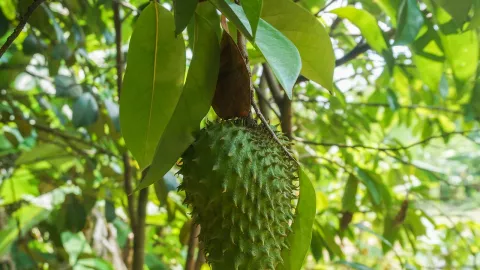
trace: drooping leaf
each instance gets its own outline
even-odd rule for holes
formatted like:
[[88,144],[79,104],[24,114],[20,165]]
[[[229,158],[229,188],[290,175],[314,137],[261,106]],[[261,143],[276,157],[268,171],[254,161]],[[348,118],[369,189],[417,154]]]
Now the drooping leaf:
[[152,161],[156,146],[173,114],[175,107],[182,92],[186,60],[185,51],[185,45],[181,35],[175,38],[174,31],[174,23],[172,14],[156,2],[151,2],[142,12],[136,23],[130,43],[120,105],[120,118],[121,130],[127,146],[143,170]]
[[176,189],[178,185],[177,180],[174,174],[170,172],[169,172],[164,175],[162,180],[156,181],[154,185],[155,193],[158,199],[163,206],[167,204],[167,197],[169,192]]
[[357,210],[356,203],[356,196],[358,188],[358,184],[359,180],[357,178],[354,174],[350,174],[350,175],[345,186],[344,193],[342,199],[342,210],[345,211],[354,212]]
[[[199,129],[200,122],[209,110],[214,93],[218,74],[220,50],[217,35],[213,26],[200,14],[195,15],[195,42],[193,56],[182,95],[168,124],[156,148],[154,159],[145,179],[142,181],[137,189],[142,189],[152,184],[157,181],[172,167],[183,152],[194,141],[193,133]],[[165,186],[159,188],[166,190]],[[165,185],[161,180],[160,185]]]
[[385,253],[392,249],[393,244],[394,244],[398,237],[400,228],[398,225],[394,224],[394,222],[392,218],[387,216],[384,221],[383,236],[384,239],[389,242],[382,241],[382,248],[384,253]]
[[[293,86],[297,79],[301,69],[301,59],[298,51],[294,44],[273,26],[261,19],[260,19],[255,40],[255,45],[261,52],[272,69],[276,77],[286,92],[291,99]],[[226,4],[224,0],[211,0],[224,15],[235,24],[250,41],[252,41],[251,27],[247,18],[242,8],[234,3]]]
[[249,21],[251,27],[253,40],[254,39],[255,39],[257,29],[260,18],[260,15],[262,11],[263,0],[244,0],[240,2],[245,14]]
[[322,257],[322,252],[324,243],[319,233],[315,230],[313,230],[312,235],[311,245],[310,248],[313,256],[316,261],[319,261]]
[[387,101],[389,106],[392,111],[396,111],[399,107],[400,109],[400,103],[399,105],[398,99],[396,94],[391,88],[387,88]]
[[264,8],[262,12],[262,19],[263,19],[281,32],[294,43],[300,54],[302,62],[302,67],[301,74],[314,81],[331,91],[333,90],[332,79],[333,81],[333,72],[335,64],[335,58],[329,35],[322,23],[313,15],[290,0],[264,0]]
[[75,127],[86,127],[91,125],[96,122],[98,117],[99,109],[97,102],[91,93],[87,92],[81,95],[75,102],[72,107],[72,122]]
[[107,222],[113,222],[116,218],[115,207],[114,203],[110,200],[106,200],[105,203],[105,217]]
[[312,230],[315,217],[315,211],[316,201],[315,190],[310,180],[303,170],[300,167],[299,171],[300,185],[300,193],[295,213],[295,217],[292,226],[293,232],[287,237],[290,244],[290,249],[282,251],[282,256],[284,263],[281,269],[290,270],[297,270],[301,268],[312,239]]
[[396,34],[395,45],[405,45],[409,44],[414,41],[422,26],[424,22],[424,19],[416,0],[403,0],[400,8],[398,22],[398,29]]
[[377,19],[371,14],[367,11],[362,9],[358,9],[352,6],[346,6],[330,11],[342,18],[347,19],[352,23],[359,28],[362,34],[365,38],[368,44],[376,51],[381,54],[386,50],[388,50],[388,46],[383,36],[382,32],[377,23]]
[[[15,5],[13,0],[2,0],[0,4],[0,11],[7,20],[11,21],[15,20],[16,16],[16,14]],[[1,15],[0,15],[1,18],[3,16]]]
[[212,107],[218,116],[224,119],[227,119],[239,117],[247,117],[250,112],[251,104],[250,76],[243,57],[235,42],[227,32],[224,32],[221,42],[221,47],[220,66],[214,98],[213,97]]
[[175,34],[178,35],[184,30],[192,19],[195,12],[195,10],[199,1],[197,0],[174,0],[173,2],[174,6],[175,28]]
[[366,187],[370,195],[371,195],[372,201],[375,205],[379,205],[381,201],[381,195],[376,184],[376,182],[371,173],[363,169],[357,167],[355,170],[356,172],[358,177],[361,181]]

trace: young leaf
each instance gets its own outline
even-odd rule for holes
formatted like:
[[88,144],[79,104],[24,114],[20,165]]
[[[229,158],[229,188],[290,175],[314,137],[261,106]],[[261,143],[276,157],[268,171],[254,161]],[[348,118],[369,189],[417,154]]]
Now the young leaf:
[[185,45],[181,34],[175,39],[173,16],[157,2],[151,2],[142,12],[136,23],[130,44],[120,106],[120,118],[121,130],[128,148],[136,159],[142,170],[151,163],[156,146],[166,127],[174,111],[175,107],[182,92],[186,61],[185,56]]
[[368,44],[375,50],[380,53],[383,53],[383,51],[388,49],[388,46],[384,38],[381,30],[378,25],[375,17],[367,11],[362,9],[358,9],[352,6],[346,6],[330,11],[342,18],[347,19],[352,23],[359,28],[362,34],[365,38]]
[[[256,47],[261,51],[275,75],[286,92],[290,99],[292,96],[292,88],[300,73],[302,63],[299,52],[293,43],[274,27],[262,19],[260,19],[256,35],[255,42]],[[229,20],[233,22],[238,29],[251,41],[253,40],[251,28],[248,20],[242,8],[234,3],[227,4],[224,0],[210,0]]]
[[196,7],[199,1],[197,0],[175,0],[173,1],[174,7],[175,30],[175,35],[179,35],[187,26],[191,20],[195,12]]
[[281,32],[294,43],[300,54],[302,62],[302,67],[301,74],[314,81],[331,91],[333,90],[332,82],[335,63],[335,58],[329,35],[325,28],[319,20],[309,12],[296,4],[290,0],[264,0],[264,8],[262,11],[262,19],[263,19]]
[[299,171],[300,185],[300,193],[296,210],[296,215],[292,225],[293,232],[287,237],[290,244],[290,249],[282,251],[282,256],[284,263],[280,269],[291,270],[296,270],[301,269],[302,265],[311,242],[313,222],[314,222],[316,209],[315,210],[316,202],[315,190],[310,180],[303,170],[300,167]]
[[215,94],[213,99],[212,106],[218,116],[224,119],[228,119],[238,117],[247,117],[251,109],[250,86],[250,77],[243,57],[239,49],[230,35],[224,31],[221,43],[220,70],[218,76]]
[[422,26],[424,22],[423,16],[419,8],[416,0],[403,0],[400,10],[399,15],[398,22],[398,28],[396,36],[395,45],[407,45],[414,41]]
[[260,17],[260,15],[262,11],[263,0],[241,0],[241,5],[249,21],[251,26],[252,34],[253,39],[255,39],[257,29]]
[[[154,158],[146,177],[139,185],[137,190],[147,187],[160,179],[175,163],[179,157],[184,151],[193,141],[193,132],[197,131],[201,120],[208,112],[214,93],[218,74],[220,50],[217,35],[214,28],[200,13],[195,16],[195,25],[196,29],[194,50],[192,59],[183,92],[172,116],[156,148]],[[161,189],[166,190],[165,181],[159,181],[161,187],[156,187]]]

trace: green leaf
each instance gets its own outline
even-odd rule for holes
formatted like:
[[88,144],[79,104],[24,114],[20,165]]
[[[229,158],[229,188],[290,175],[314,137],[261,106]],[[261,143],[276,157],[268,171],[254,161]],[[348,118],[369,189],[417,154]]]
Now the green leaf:
[[72,122],[75,127],[86,127],[91,125],[97,121],[98,115],[98,111],[99,107],[95,99],[91,93],[87,92],[81,95],[75,102],[72,107]]
[[[16,12],[15,5],[13,0],[2,0],[0,3],[0,13],[2,13],[5,17],[7,20],[12,21],[16,19]],[[2,16],[1,14],[0,17]]]
[[178,185],[177,180],[174,174],[170,172],[167,172],[163,177],[163,179],[154,183],[154,187],[156,195],[161,204],[164,206],[167,204],[167,200],[168,192],[169,192],[176,189]]
[[397,25],[397,12],[398,10],[397,5],[398,7],[397,2],[399,2],[399,0],[379,0],[374,2],[389,16],[389,17],[394,28],[395,27],[396,29]]
[[387,101],[389,105],[390,109],[391,107],[392,111],[394,111],[398,110],[399,107],[400,109],[400,104],[399,104],[397,96],[395,92],[390,88],[388,88],[387,91]]
[[474,0],[474,4],[473,2],[474,8],[473,6],[474,13],[472,17],[470,22],[469,29],[474,29],[480,27],[480,0]]
[[[294,44],[280,32],[268,23],[261,19],[258,28],[255,43],[264,56],[278,80],[291,100],[292,96],[292,89],[300,73],[301,67],[302,66],[300,54]],[[250,29],[249,23],[242,9],[238,6],[232,3],[230,6],[245,25],[247,25],[247,29]]]
[[469,80],[475,76],[476,72],[479,53],[478,48],[478,44],[477,32],[473,29],[468,31],[454,35],[440,35],[447,60],[451,67],[457,83],[457,94],[462,92],[464,86]]
[[245,13],[245,14],[249,21],[251,27],[253,39],[255,39],[257,29],[260,18],[260,13],[261,15],[262,11],[263,0],[242,0],[241,5]]
[[433,27],[433,25],[427,21],[426,22],[417,38],[412,45],[413,56],[412,57],[415,64],[418,70],[418,75],[429,88],[432,92],[438,89],[442,74],[444,70],[444,63],[445,59],[440,37]]
[[173,1],[174,7],[175,29],[175,34],[178,35],[184,30],[192,19],[193,16],[195,12],[196,7],[199,1],[197,0],[175,0]]
[[[17,239],[20,234],[24,234],[30,230],[35,226],[47,218],[51,211],[46,210],[46,209],[31,205],[26,206],[22,207],[13,214],[12,218],[9,219],[7,224],[0,231],[0,256],[3,256],[9,252],[11,244]],[[21,223],[20,224],[21,232],[19,232],[17,222]]]
[[[236,4],[229,4],[227,1],[223,0],[209,0],[212,4],[216,6],[216,8],[220,10],[222,14],[235,24],[236,27],[244,34],[247,39],[252,40],[253,38],[251,31],[250,25],[248,22],[248,20],[242,9],[242,13],[244,17],[243,20],[234,11],[231,7]],[[246,25],[245,21],[247,21]]]
[[61,232],[61,241],[65,250],[69,256],[68,255],[68,259],[71,265],[75,265],[80,258],[82,254],[89,254],[93,252],[83,233],[81,232],[77,233],[65,232]]
[[466,20],[467,20],[469,11],[473,3],[473,0],[461,0],[457,1],[447,0],[435,0],[434,2],[438,3],[438,4],[450,14],[460,27]]
[[[173,114],[173,115],[158,143],[153,161],[144,181],[142,181],[137,189],[142,189],[152,184],[160,179],[175,163],[179,157],[188,147],[194,141],[193,134],[195,131],[199,130],[200,122],[209,110],[214,93],[218,76],[220,51],[219,42],[215,29],[200,13],[195,16],[195,24],[196,30],[193,56],[183,92]],[[160,186],[160,190],[166,190],[166,186]],[[159,185],[165,185],[164,181],[159,181]]]
[[381,201],[381,196],[379,191],[375,180],[371,174],[371,172],[369,172],[358,167],[355,170],[357,174],[358,177],[366,187],[368,191],[371,196],[372,200],[375,205],[379,205]]
[[0,39],[8,32],[10,24],[9,20],[5,17],[1,9],[0,10]]
[[56,89],[56,94],[58,97],[62,97],[77,98],[81,96],[83,92],[82,86],[76,82],[74,78],[69,76],[61,75],[57,75],[54,80],[54,84]]
[[400,9],[398,21],[398,27],[395,41],[395,45],[407,45],[414,41],[422,26],[424,22],[424,18],[419,8],[416,0],[403,0]]
[[[285,90],[290,99],[292,96],[292,89],[300,73],[302,63],[299,52],[293,43],[280,32],[271,25],[262,19],[260,19],[255,40],[255,45],[262,53],[280,83]],[[251,28],[248,20],[242,8],[234,3],[227,4],[224,0],[210,0],[229,20],[233,22],[249,40],[253,42]]]
[[303,170],[304,169],[299,168],[300,193],[296,210],[296,214],[292,226],[293,232],[287,237],[290,244],[290,249],[282,251],[282,257],[284,261],[283,267],[280,269],[291,270],[299,270],[302,266],[307,252],[311,243],[313,223],[315,218],[316,207],[316,201],[315,190],[310,180]]
[[121,130],[127,146],[140,165],[141,169],[146,168],[152,161],[156,146],[173,114],[175,107],[182,92],[186,61],[184,40],[180,34],[176,39],[173,31],[175,27],[172,14],[156,2],[151,2],[142,12],[136,23],[131,39],[127,60],[127,65],[120,104],[120,118]]
[[357,210],[356,203],[356,196],[358,188],[358,184],[359,180],[358,179],[354,174],[350,174],[345,187],[344,194],[342,198],[342,210],[345,211],[354,212]]
[[311,13],[289,0],[264,0],[264,8],[262,12],[262,18],[289,38],[297,48],[301,56],[302,66],[301,74],[310,79],[318,83],[332,92],[333,71],[335,66],[335,58],[329,35],[322,23],[314,16]]
[[371,14],[367,11],[362,9],[358,9],[352,6],[346,6],[330,11],[342,18],[347,19],[352,23],[359,28],[362,34],[365,38],[368,44],[375,50],[382,55],[384,51],[388,50],[388,46],[383,36],[382,32],[377,23],[377,19]]
[[322,258],[322,251],[324,243],[319,233],[317,230],[313,230],[312,235],[311,245],[310,247],[312,254],[314,258],[317,262]]
[[340,261],[336,261],[335,264],[345,265],[346,266],[350,268],[348,269],[363,270],[371,270],[373,269],[363,264],[358,263],[354,262],[350,262],[343,260],[338,260]]
[[393,248],[393,245],[397,239],[399,234],[399,231],[400,227],[395,225],[393,220],[389,217],[387,216],[384,221],[383,236],[383,238],[387,241],[382,241],[382,248],[384,253],[386,253]]
[[114,203],[110,200],[106,200],[105,203],[105,217],[107,222],[113,222],[116,218],[115,207]]

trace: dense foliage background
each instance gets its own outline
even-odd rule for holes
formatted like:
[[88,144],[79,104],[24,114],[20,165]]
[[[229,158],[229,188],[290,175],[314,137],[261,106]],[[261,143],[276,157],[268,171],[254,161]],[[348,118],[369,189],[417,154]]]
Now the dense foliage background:
[[[480,265],[480,169],[480,82],[478,28],[480,24],[480,0],[474,0],[347,0],[300,0],[294,2],[307,10],[326,26],[336,57],[333,88],[327,92],[328,82],[317,84],[300,75],[294,87],[292,100],[288,98],[259,51],[248,45],[258,102],[264,115],[294,141],[295,154],[314,184],[317,198],[316,215],[310,251],[304,269],[477,269]],[[204,260],[200,251],[196,255],[195,227],[191,225],[189,211],[182,203],[184,195],[176,191],[179,181],[174,167],[163,179],[168,191],[157,186],[133,193],[142,175],[138,164],[127,151],[120,131],[119,110],[119,93],[130,37],[138,17],[148,2],[144,0],[60,0],[43,2],[31,15],[25,28],[0,60],[0,269],[142,269],[201,269]],[[29,0],[0,0],[0,45],[5,42],[33,1]],[[311,49],[312,59],[324,53],[326,63],[314,62],[313,68],[328,73],[331,68],[327,60],[329,46],[328,37]],[[314,31],[300,21],[290,20],[293,34],[305,33],[315,41]],[[192,56],[191,28],[184,31],[188,63]],[[165,8],[172,11],[173,1],[160,1]],[[213,121],[217,117],[212,110],[206,118]],[[161,67],[166,74],[171,69]]]

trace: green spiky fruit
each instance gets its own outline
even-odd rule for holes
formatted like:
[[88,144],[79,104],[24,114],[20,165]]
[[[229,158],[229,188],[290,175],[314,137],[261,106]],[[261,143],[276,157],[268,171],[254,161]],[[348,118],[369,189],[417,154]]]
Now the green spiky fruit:
[[[195,222],[201,225],[199,239],[203,242],[207,260],[216,269],[275,269],[282,262],[281,251],[288,247],[287,236],[291,230],[290,225],[294,215],[292,201],[295,197],[295,181],[297,181],[297,165],[284,151],[280,145],[274,140],[268,130],[254,123],[247,124],[244,120],[230,120],[209,125],[200,132],[195,142],[183,155],[183,163],[180,172],[184,176],[180,188],[186,192],[185,202],[192,206],[192,215]],[[281,134],[277,134],[286,145],[287,141]]]

